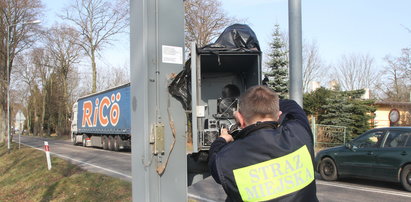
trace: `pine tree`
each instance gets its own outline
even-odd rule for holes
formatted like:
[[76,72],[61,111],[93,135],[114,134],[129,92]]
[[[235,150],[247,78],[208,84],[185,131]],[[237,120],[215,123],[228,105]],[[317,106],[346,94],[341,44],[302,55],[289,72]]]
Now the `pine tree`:
[[[325,108],[324,110],[324,106],[328,104],[327,99],[332,96],[335,93],[331,90],[327,89],[323,87],[321,87],[316,90],[312,92],[308,93],[305,93],[303,99],[303,103],[304,107],[303,108],[307,115],[313,115],[317,117],[318,119],[318,115],[323,114],[324,114]],[[316,120],[319,121],[321,120]]]
[[351,130],[351,134],[354,135],[350,138],[355,138],[356,136],[361,134],[365,132],[374,126],[368,121],[373,118],[373,114],[376,110],[376,109],[373,105],[375,101],[373,100],[365,100],[360,98],[364,94],[365,90],[361,89],[361,90],[346,91],[347,95],[346,95],[349,99],[350,106],[349,110],[350,116],[350,120],[352,120]]
[[321,124],[331,125],[338,126],[347,126],[348,138],[352,139],[359,135],[363,133],[372,127],[370,124],[369,120],[373,118],[371,114],[377,110],[372,106],[375,100],[362,100],[361,97],[364,93],[364,90],[355,90],[351,91],[332,91],[332,93],[329,97],[325,99],[327,104],[322,106],[322,114],[319,114],[318,121]]
[[288,94],[288,52],[285,44],[281,37],[280,29],[278,24],[275,25],[275,30],[273,34],[273,40],[271,44],[270,42],[270,47],[271,51],[268,55],[270,59],[267,63],[269,70],[265,74],[265,80],[267,85],[276,92],[279,93],[280,98],[286,98]]
[[332,91],[332,95],[327,98],[326,100],[326,104],[322,106],[323,112],[323,114],[321,114],[320,113],[318,122],[321,124],[339,126],[348,126],[352,125],[352,121],[350,118],[350,109],[351,107],[347,97],[342,92],[338,91]]

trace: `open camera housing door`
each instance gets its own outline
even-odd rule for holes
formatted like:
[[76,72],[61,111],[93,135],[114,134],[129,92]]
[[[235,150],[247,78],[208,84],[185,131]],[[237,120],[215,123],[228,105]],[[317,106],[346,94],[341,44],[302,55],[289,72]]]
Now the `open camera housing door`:
[[176,98],[180,100],[184,108],[187,112],[187,153],[196,153],[209,150],[212,143],[220,134],[221,128],[236,129],[236,122],[233,114],[238,108],[238,100],[241,94],[245,92],[248,88],[256,85],[260,85],[262,81],[261,62],[261,53],[256,36],[249,26],[241,24],[235,24],[226,28],[219,38],[214,43],[198,48],[194,42],[191,46],[191,58],[186,62],[184,70],[180,72],[169,86],[170,93]]
[[[191,82],[192,102],[192,126],[194,150],[207,150],[211,144],[220,134],[220,128],[228,128],[236,123],[233,113],[238,107],[238,97],[248,88],[261,83],[261,52],[239,52],[231,51],[217,52],[203,51],[199,50],[196,55],[196,60],[192,60]],[[228,97],[224,97],[225,90],[230,86],[234,88],[230,91],[236,91],[235,86],[239,90],[238,95]],[[197,140],[194,139],[197,135]]]
[[258,42],[253,31],[246,25],[234,25],[227,28],[215,43],[198,49],[193,43],[191,53],[191,91],[193,148],[193,152],[197,152],[203,150],[208,150],[211,144],[220,134],[220,129],[223,128],[231,129],[236,122],[232,113],[238,109],[238,97],[250,87],[261,84],[262,77],[261,66],[261,52],[259,48]]

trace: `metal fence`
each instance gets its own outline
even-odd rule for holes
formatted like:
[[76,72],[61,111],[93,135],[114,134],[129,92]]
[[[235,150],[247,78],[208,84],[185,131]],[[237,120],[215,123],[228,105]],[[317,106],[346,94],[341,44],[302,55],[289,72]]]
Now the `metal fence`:
[[331,147],[345,144],[347,140],[347,128],[344,126],[322,125],[324,124],[313,124],[314,141],[315,147],[319,147],[323,148],[327,147]]

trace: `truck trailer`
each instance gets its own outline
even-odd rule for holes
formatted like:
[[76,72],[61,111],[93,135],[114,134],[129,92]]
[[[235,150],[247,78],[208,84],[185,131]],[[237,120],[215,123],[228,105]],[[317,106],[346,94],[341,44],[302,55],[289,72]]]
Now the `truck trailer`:
[[128,83],[123,85],[85,96],[78,99],[73,105],[72,115],[71,134],[73,144],[92,147],[100,147],[107,150],[120,151],[118,150],[131,148],[131,128],[130,95],[130,83]]

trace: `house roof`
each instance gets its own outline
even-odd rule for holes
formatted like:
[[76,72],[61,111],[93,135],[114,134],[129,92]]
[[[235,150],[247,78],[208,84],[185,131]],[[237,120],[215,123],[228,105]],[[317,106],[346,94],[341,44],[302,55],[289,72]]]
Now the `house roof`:
[[411,107],[411,102],[404,102],[388,101],[378,101],[373,104],[380,106],[399,107]]

